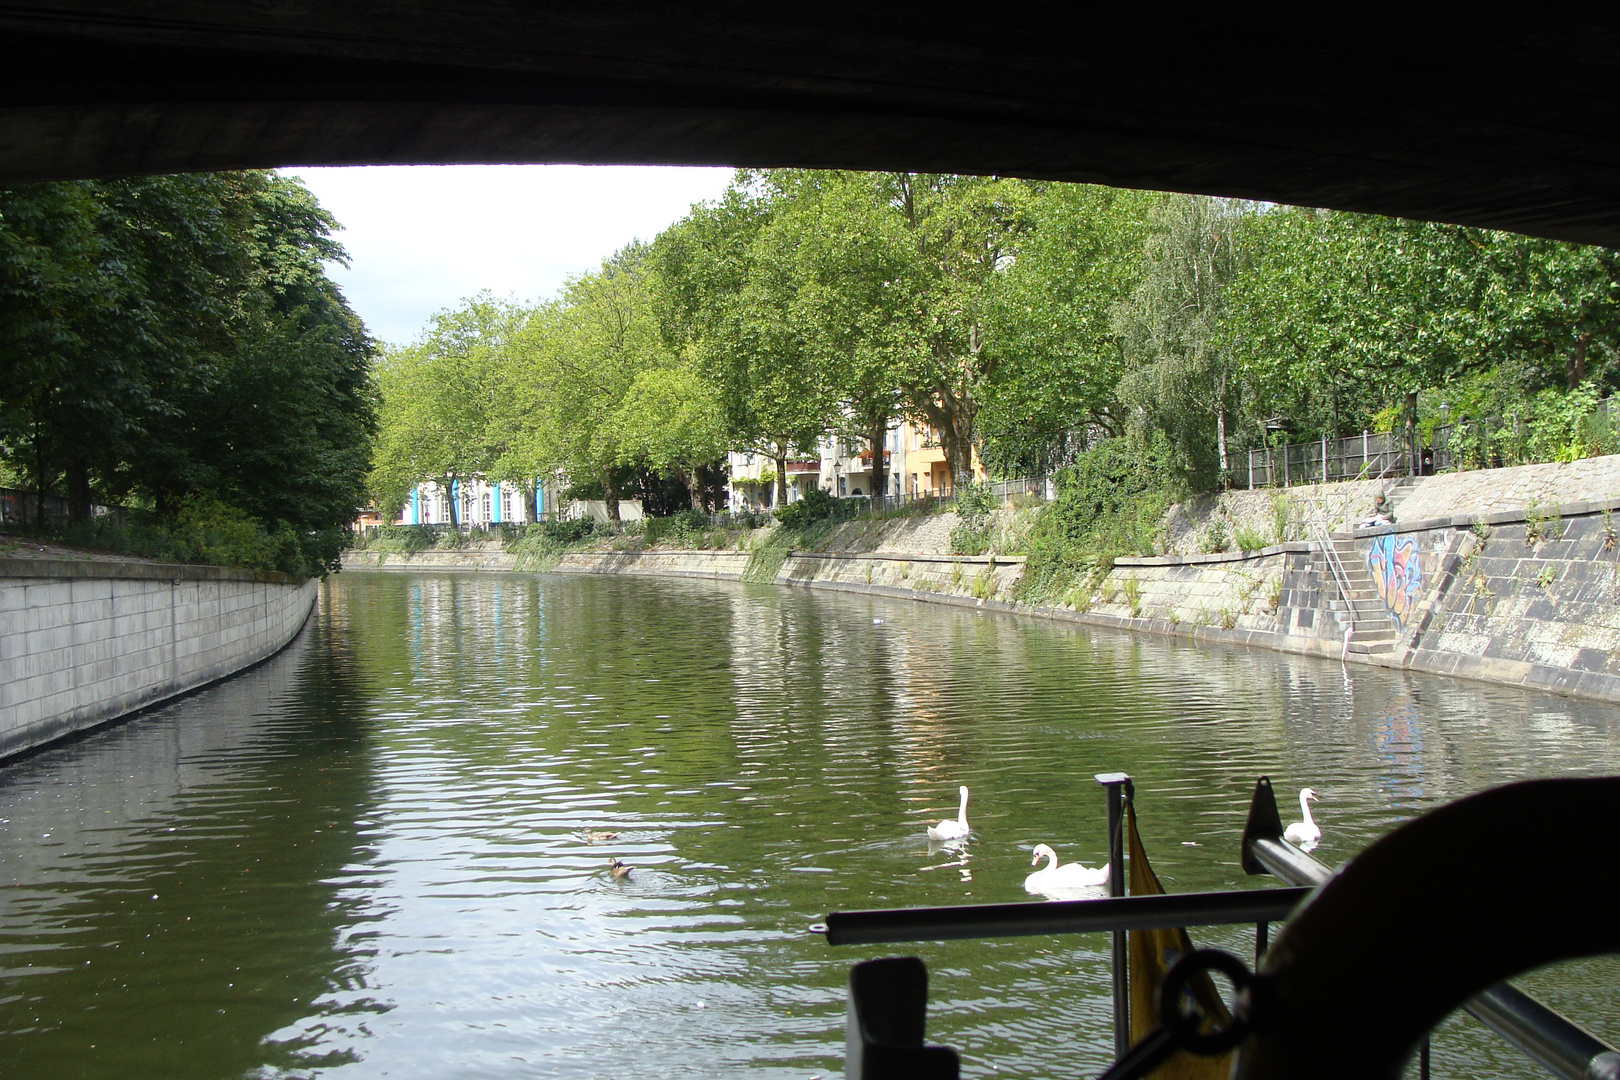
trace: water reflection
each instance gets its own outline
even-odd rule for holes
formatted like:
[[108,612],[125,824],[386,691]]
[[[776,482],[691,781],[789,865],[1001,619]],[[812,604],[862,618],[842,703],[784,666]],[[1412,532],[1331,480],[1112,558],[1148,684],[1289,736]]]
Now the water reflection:
[[[329,1008],[336,992],[365,980],[364,919],[342,896],[365,871],[368,828],[374,811],[358,692],[347,655],[317,645],[319,634],[306,631],[290,649],[252,672],[136,721],[6,767],[0,789],[0,944],[6,963],[0,974],[0,1032],[9,1075],[99,1077],[179,1075],[226,1076],[350,1059],[350,1051],[310,1055],[308,1039],[271,1037],[299,1018]],[[353,1004],[374,1011],[383,1007],[361,994]]]
[[[699,582],[504,575],[344,575],[327,583],[320,622],[293,650],[244,678],[0,772],[3,841],[1,1038],[20,1075],[243,1076],[709,1076],[726,1072],[804,1078],[838,1071],[848,964],[897,949],[830,949],[803,929],[835,908],[1021,900],[1036,843],[1093,866],[1106,862],[1099,770],[1135,775],[1145,839],[1168,889],[1256,887],[1238,868],[1236,843],[1256,774],[1321,792],[1322,858],[1334,863],[1426,807],[1510,778],[1620,771],[1620,730],[1609,707],[1266,653],[1210,651],[1035,621],[874,598]],[[931,1036],[960,1046],[971,1075],[1039,1076],[1099,1070],[1109,1056],[1107,939],[1090,937],[919,945],[932,973]],[[1614,965],[1596,961],[1533,977],[1539,990],[1615,1039]],[[1454,1075],[1536,1075],[1464,1030],[1441,1044]],[[930,843],[924,827],[956,813],[959,784],[973,789],[969,841]],[[1242,931],[1205,931],[1199,941],[1247,951]],[[612,857],[636,866],[625,881],[607,873]]]

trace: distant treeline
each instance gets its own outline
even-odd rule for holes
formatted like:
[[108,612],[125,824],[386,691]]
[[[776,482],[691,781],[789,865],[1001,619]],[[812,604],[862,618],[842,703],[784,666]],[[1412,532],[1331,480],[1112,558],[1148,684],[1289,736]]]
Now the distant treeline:
[[141,525],[169,551],[303,573],[334,566],[356,507],[363,504],[376,416],[369,369],[374,347],[322,265],[345,256],[331,236],[337,225],[298,182],[264,171],[27,185],[0,191],[0,468],[10,485],[66,494],[73,535],[95,540],[92,502],[132,504]]
[[1189,491],[1220,487],[1249,447],[1433,422],[1443,405],[1451,419],[1537,413],[1564,455],[1590,454],[1579,419],[1613,380],[1620,304],[1616,252],[1463,227],[1197,197],[998,178],[798,171],[740,171],[721,200],[701,205],[650,243],[628,247],[548,301],[529,306],[482,295],[436,317],[415,345],[387,353],[378,370],[384,405],[373,491],[384,506],[398,506],[414,482],[483,476],[524,485],[559,471],[611,504],[637,475],[676,478],[699,500],[708,468],[730,449],[773,458],[780,499],[787,460],[830,432],[876,451],[890,423],[903,416],[936,429],[958,486],[968,480],[972,448],[995,473],[1033,475],[1075,460],[1079,442],[1118,437],[1164,483]]

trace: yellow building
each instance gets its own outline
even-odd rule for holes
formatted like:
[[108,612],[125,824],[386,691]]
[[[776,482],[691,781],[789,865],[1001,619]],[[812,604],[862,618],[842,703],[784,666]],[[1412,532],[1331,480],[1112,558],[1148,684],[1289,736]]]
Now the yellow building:
[[[905,420],[900,428],[904,447],[905,492],[914,497],[944,496],[952,493],[953,484],[944,449],[936,429]],[[974,448],[971,460],[972,476],[977,481],[985,480],[986,472]]]

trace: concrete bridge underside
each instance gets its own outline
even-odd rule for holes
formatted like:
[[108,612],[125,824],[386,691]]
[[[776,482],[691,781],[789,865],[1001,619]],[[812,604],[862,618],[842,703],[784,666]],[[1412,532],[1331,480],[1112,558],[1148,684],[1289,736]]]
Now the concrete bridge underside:
[[242,167],[416,162],[616,162],[833,167],[995,173],[1218,194],[1426,218],[1620,246],[1620,8],[1580,21],[1554,11],[1522,9],[1508,19],[1459,10],[1298,8],[1281,20],[1239,16],[1209,4],[1189,11],[1066,3],[946,5],[675,3],[479,0],[0,0],[0,182]]

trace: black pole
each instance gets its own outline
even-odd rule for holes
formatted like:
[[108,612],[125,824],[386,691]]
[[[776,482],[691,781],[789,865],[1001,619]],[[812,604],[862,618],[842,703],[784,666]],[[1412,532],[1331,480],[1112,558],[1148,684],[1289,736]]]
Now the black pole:
[[[1122,831],[1124,804],[1131,788],[1131,779],[1126,773],[1105,773],[1095,775],[1096,782],[1104,786],[1107,793],[1109,868],[1109,897],[1125,896],[1124,840]],[[1127,931],[1117,930],[1112,933],[1112,960],[1115,1051],[1116,1058],[1123,1056],[1131,1047],[1129,1015]]]

